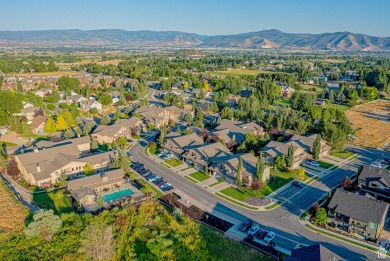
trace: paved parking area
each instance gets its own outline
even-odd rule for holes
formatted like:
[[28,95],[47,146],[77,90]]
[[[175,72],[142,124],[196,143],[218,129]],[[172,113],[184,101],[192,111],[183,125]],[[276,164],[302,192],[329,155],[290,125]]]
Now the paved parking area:
[[302,186],[302,188],[299,188],[291,185],[291,181],[290,183],[287,183],[283,189],[283,190],[276,191],[276,192],[269,195],[267,196],[270,198],[274,200],[275,201],[279,201],[283,202],[287,200],[295,194],[299,192],[301,190],[306,186],[308,186],[301,182],[300,183]]

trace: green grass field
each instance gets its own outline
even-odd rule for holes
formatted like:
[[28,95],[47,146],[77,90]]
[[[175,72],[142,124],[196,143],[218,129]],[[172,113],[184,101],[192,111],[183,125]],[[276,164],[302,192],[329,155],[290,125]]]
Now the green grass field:
[[349,151],[341,151],[343,152],[335,151],[331,151],[330,155],[340,158],[345,159],[351,157],[353,155],[355,154]]
[[164,161],[167,164],[173,167],[176,167],[182,165],[184,162],[181,160],[174,158],[170,159],[168,159]]
[[5,144],[5,146],[9,147],[14,146],[18,145],[17,144],[10,142],[5,142],[7,141],[3,142],[0,142],[0,146],[4,146],[2,145]]
[[259,209],[256,207],[251,207],[241,203],[237,201],[233,200],[232,199],[227,197],[220,193],[216,193],[216,195],[228,201],[236,204],[249,209],[255,210]]
[[34,193],[33,196],[33,201],[39,205],[39,206],[54,210],[55,213],[59,214],[64,213],[68,213],[72,212],[72,209],[71,204],[67,197],[66,197],[62,191],[62,189],[61,189],[50,192],[40,193]]
[[209,186],[209,187],[213,187],[224,182],[224,180],[220,180],[222,181],[218,181],[210,185]]
[[323,168],[327,169],[334,166],[333,164],[321,161],[317,161],[319,164],[321,168]]
[[172,167],[164,162],[161,162],[162,165],[168,168],[170,168]]
[[254,70],[249,70],[235,69],[231,69],[233,70],[223,71],[219,71],[211,72],[211,74],[220,75],[233,75],[237,76],[244,75],[251,75],[255,76],[259,74],[262,71]]
[[200,182],[201,182],[208,179],[210,177],[208,176],[202,172],[198,171],[190,174],[189,175],[189,176],[199,181]]
[[190,181],[194,183],[198,183],[199,182],[194,179],[188,176],[185,176],[183,177]]

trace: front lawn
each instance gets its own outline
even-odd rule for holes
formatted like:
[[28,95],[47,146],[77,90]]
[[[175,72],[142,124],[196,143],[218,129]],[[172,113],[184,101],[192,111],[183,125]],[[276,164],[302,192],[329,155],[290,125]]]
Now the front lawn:
[[260,189],[255,192],[250,188],[242,188],[239,190],[235,188],[231,187],[221,190],[220,193],[224,194],[238,200],[242,201],[248,198],[254,197],[256,192],[256,197],[264,197],[275,191],[285,185],[291,181],[295,179],[303,181],[310,177],[305,173],[304,178],[300,179],[298,176],[298,170],[293,170],[291,171],[280,171],[276,177],[275,181],[272,182],[268,181],[266,185],[261,189]]
[[167,164],[173,167],[176,167],[183,164],[184,162],[181,160],[174,158],[170,158],[172,159],[168,159],[164,161]]
[[195,179],[199,181],[200,182],[201,182],[208,179],[210,177],[208,176],[202,172],[198,171],[190,174],[188,175]]
[[0,146],[3,146],[4,143],[6,147],[16,146],[17,144],[10,142],[3,141],[5,142],[0,142]]
[[349,151],[332,151],[331,150],[330,155],[340,158],[345,159],[350,157],[355,154]]
[[317,161],[319,164],[321,168],[323,168],[327,169],[334,166],[333,164],[321,161]]
[[73,212],[72,211],[72,209],[71,204],[67,197],[66,197],[62,191],[62,189],[60,189],[55,191],[40,193],[34,193],[33,196],[33,200],[38,206],[43,207],[49,209],[53,209],[56,214],[67,213]]

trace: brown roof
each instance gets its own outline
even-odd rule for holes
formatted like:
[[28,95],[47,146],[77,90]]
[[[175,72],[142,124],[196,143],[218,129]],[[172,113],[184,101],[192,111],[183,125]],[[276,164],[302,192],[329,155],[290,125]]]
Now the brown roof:
[[44,116],[40,115],[36,117],[32,120],[31,126],[30,124],[31,129],[35,130],[37,128],[43,123],[46,122],[46,121],[49,117],[45,115]]
[[[97,174],[69,181],[68,184],[69,190],[75,190],[82,187],[92,189],[97,188],[111,184],[114,184],[118,182],[123,181],[124,173],[122,169],[116,169],[101,174]],[[107,177],[108,179],[107,181],[103,181],[103,177]]]

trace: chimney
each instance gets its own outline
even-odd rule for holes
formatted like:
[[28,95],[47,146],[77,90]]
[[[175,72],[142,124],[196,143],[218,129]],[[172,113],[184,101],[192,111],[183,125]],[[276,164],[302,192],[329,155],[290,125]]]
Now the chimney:
[[36,154],[38,151],[38,149],[36,145],[33,146],[33,150]]
[[104,173],[101,174],[102,182],[107,182],[108,180],[108,178],[106,174]]
[[41,170],[39,163],[36,164],[36,169],[38,173],[42,171]]
[[45,150],[46,149],[44,145],[42,148],[42,150]]

